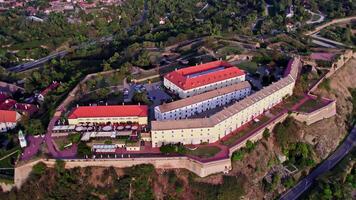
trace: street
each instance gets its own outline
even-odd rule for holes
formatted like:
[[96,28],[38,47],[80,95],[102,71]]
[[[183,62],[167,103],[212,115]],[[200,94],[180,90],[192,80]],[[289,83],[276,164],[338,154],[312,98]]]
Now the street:
[[328,171],[334,167],[339,162],[355,147],[356,143],[356,126],[355,126],[347,137],[343,142],[329,158],[323,162],[314,170],[307,176],[296,185],[281,196],[280,200],[293,200],[298,199],[298,197],[304,193],[312,184],[317,177]]

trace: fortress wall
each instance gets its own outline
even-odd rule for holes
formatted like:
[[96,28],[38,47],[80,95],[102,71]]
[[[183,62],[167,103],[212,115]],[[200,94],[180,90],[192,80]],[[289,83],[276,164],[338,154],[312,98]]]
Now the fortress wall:
[[308,93],[309,95],[316,90],[321,82],[322,82],[327,78],[331,77],[334,73],[346,64],[350,59],[355,58],[356,58],[356,52],[354,52],[351,50],[347,50],[341,55],[340,56],[337,61],[333,62],[329,71],[325,76],[320,79],[319,80],[310,90]]
[[304,122],[308,125],[312,124],[323,119],[329,118],[335,115],[336,113],[336,101],[332,101],[327,105],[314,111],[310,113],[298,112],[294,112],[292,115],[295,119],[299,121]]
[[[200,177],[204,177],[212,174],[224,172],[231,170],[231,162],[230,158],[223,159],[204,163],[189,158],[185,156],[179,157],[138,158],[130,158],[108,159],[63,159],[66,163],[65,168],[69,169],[77,167],[109,167],[122,168],[131,167],[135,165],[146,164],[152,164],[155,168],[164,169],[169,169],[182,168],[186,169],[195,173]],[[34,161],[21,165],[15,168],[15,177],[14,179],[16,188],[20,188],[22,184],[26,181],[30,174],[34,165],[40,162],[44,162],[48,167],[54,167],[56,159],[39,159]]]

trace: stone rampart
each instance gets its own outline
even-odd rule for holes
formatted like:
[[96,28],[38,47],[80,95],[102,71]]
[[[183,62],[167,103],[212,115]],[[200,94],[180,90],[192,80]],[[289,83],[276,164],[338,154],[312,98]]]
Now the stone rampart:
[[308,125],[312,124],[323,119],[329,118],[335,115],[336,113],[336,101],[332,101],[325,106],[314,111],[309,113],[301,112],[294,112],[292,115],[295,119],[301,122],[304,122]]
[[309,90],[308,94],[310,94],[316,90],[321,82],[322,82],[326,79],[330,77],[338,70],[347,63],[350,59],[355,58],[356,58],[356,52],[354,52],[351,50],[346,50],[343,54],[339,56],[339,57],[336,61],[331,64],[331,67],[328,73],[326,74],[321,78],[320,78],[318,82],[314,84],[312,88]]
[[[164,169],[168,169],[181,168],[186,169],[195,173],[201,177],[205,177],[212,174],[224,172],[231,170],[231,162],[230,158],[222,159],[208,162],[204,163],[184,156],[180,156],[176,157],[156,157],[134,158],[103,159],[63,159],[65,162],[65,168],[69,169],[77,167],[109,167],[122,168],[131,167],[135,165],[146,164],[152,164],[155,168]],[[55,163],[55,159],[39,159],[34,161],[26,163],[27,164],[20,165],[15,168],[15,177],[14,179],[16,188],[20,188],[30,174],[33,166],[39,162],[43,162],[49,167],[54,167]]]

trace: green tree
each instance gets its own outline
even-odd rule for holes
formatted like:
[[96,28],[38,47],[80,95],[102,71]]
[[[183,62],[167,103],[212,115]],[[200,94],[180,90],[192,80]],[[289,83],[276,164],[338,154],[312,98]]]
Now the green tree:
[[266,128],[263,133],[263,138],[267,140],[270,136],[270,132],[269,129]]
[[36,164],[35,164],[32,169],[32,174],[40,176],[46,171],[47,167],[45,163],[41,162],[40,162]]

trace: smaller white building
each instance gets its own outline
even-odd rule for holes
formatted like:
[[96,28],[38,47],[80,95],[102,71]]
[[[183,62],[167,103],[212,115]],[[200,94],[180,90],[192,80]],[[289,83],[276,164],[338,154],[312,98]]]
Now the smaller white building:
[[20,144],[21,148],[25,148],[27,146],[27,142],[24,135],[23,134],[23,133],[21,129],[18,133],[18,137]]
[[215,61],[213,62],[207,63],[195,66],[185,68],[173,71],[164,76],[163,83],[165,87],[181,97],[182,98],[190,97],[196,95],[213,90],[221,88],[238,83],[239,82],[245,81],[245,73],[241,70],[234,66],[224,61]]
[[154,107],[155,115],[156,120],[166,120],[183,119],[214,108],[223,106],[235,100],[241,99],[249,95],[251,91],[251,86],[248,81],[244,81],[239,83],[231,85],[226,87],[200,94],[187,98],[176,101],[158,106]]
[[7,131],[12,129],[15,128],[18,122],[21,118],[21,116],[18,112],[14,111],[6,110],[0,110],[0,132],[7,132]]

